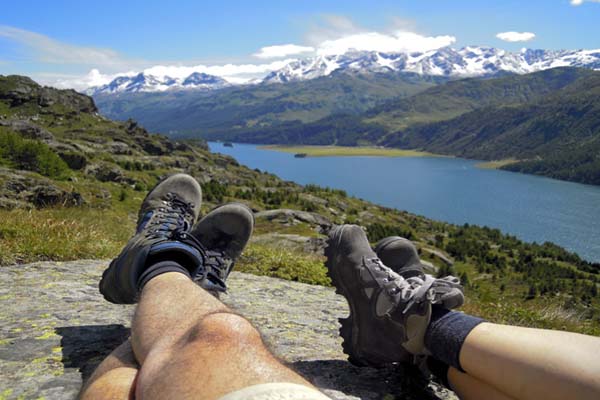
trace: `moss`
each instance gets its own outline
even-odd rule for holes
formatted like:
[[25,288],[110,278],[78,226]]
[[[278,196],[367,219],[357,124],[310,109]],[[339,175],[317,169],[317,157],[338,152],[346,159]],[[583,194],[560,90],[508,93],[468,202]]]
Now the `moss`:
[[59,336],[53,331],[47,331],[41,335],[34,338],[40,340],[45,340],[53,338]]

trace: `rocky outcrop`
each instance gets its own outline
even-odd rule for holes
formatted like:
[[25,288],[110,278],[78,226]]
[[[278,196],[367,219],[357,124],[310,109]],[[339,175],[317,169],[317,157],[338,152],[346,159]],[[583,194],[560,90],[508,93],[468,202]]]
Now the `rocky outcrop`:
[[11,119],[9,120],[0,120],[0,125],[12,130],[18,133],[25,138],[38,140],[42,141],[46,143],[50,143],[54,141],[54,134],[30,121],[26,120],[17,120]]
[[12,107],[31,102],[35,103],[40,107],[42,112],[51,112],[51,107],[55,105],[60,105],[74,113],[94,113],[98,111],[91,97],[79,93],[73,90],[60,90],[48,87],[42,87],[28,77],[12,75],[13,76],[0,76],[0,85],[3,90],[0,90],[0,99],[6,99],[10,101]]
[[300,222],[304,222],[313,225],[317,225],[326,230],[332,227],[332,222],[326,218],[318,214],[310,212],[288,209],[276,209],[274,210],[262,211],[255,214],[256,219],[264,218],[269,221],[275,221],[291,225]]
[[66,206],[79,206],[85,203],[85,199],[78,192],[65,190],[55,185],[48,180],[25,172],[0,168],[0,208],[10,209],[17,208],[30,208],[35,207],[40,208],[57,205]]
[[[81,384],[108,353],[128,336],[133,307],[114,305],[103,300],[97,289],[98,280],[108,261],[76,261],[72,262],[48,262],[0,267],[0,303],[0,393],[3,399],[33,398],[74,399]],[[424,399],[455,398],[453,394],[435,383],[426,381],[410,370],[401,366],[378,369],[356,367],[347,362],[341,350],[337,318],[345,316],[348,312],[346,302],[334,293],[334,289],[233,272],[229,280],[230,294],[223,296],[223,301],[248,318],[258,327],[269,347],[283,360],[334,399]]]

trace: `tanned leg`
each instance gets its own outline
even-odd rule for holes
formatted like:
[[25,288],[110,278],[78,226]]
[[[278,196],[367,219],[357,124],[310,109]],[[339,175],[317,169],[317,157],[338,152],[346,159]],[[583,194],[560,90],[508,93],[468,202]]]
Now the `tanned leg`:
[[511,400],[511,398],[493,387],[467,374],[463,373],[456,369],[451,367],[448,372],[448,380],[450,384],[450,388],[458,395],[461,400],[479,400],[483,399],[488,400]]
[[130,341],[128,340],[113,351],[97,368],[82,388],[79,397],[82,400],[128,400],[134,398],[135,388],[135,382],[139,366],[134,357]]
[[567,332],[536,329],[486,323],[481,323],[468,334],[460,352],[460,364],[467,374],[494,387],[513,398],[521,400],[532,399],[586,399],[595,400],[600,398],[600,338]]
[[247,320],[235,314],[210,294],[196,285],[185,275],[178,273],[165,273],[154,278],[144,287],[132,325],[132,343],[135,356],[142,366],[136,383],[136,397],[147,399],[164,399],[168,398],[187,399],[216,399],[228,393],[250,386],[264,383],[287,382],[313,387],[300,376],[280,363],[265,347],[258,332]]

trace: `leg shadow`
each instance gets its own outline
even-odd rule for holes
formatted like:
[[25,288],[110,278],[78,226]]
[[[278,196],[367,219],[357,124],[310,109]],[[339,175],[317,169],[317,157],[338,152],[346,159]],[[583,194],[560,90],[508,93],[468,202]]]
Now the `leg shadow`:
[[[357,397],[361,399],[387,399],[391,398],[402,399],[423,399],[430,400],[445,398],[434,388],[429,387],[429,381],[423,377],[419,371],[409,366],[396,365],[379,369],[364,367],[357,367],[344,360],[316,360],[314,361],[300,361],[290,364],[292,368],[308,380],[320,388],[342,392],[346,397],[340,394],[339,398],[347,398],[348,395]],[[334,393],[328,392],[328,394],[335,399],[339,397]],[[442,392],[446,389],[439,388]]]
[[83,382],[85,382],[104,358],[129,337],[130,333],[129,329],[120,324],[112,324],[108,325],[91,325],[64,327],[59,327],[55,329],[56,333],[61,336],[62,355],[63,354],[62,362],[65,368],[77,368],[81,374]]

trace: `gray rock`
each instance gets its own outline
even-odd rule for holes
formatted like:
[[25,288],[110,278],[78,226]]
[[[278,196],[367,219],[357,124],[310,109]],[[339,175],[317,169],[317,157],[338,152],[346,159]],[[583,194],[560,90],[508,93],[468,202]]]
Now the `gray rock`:
[[[106,355],[128,337],[133,306],[113,305],[103,300],[97,289],[97,283],[108,261],[82,260],[70,262],[44,262],[25,265],[0,266],[0,286],[0,387],[5,399],[32,398],[73,399],[78,391],[83,379],[87,378]],[[454,395],[437,384],[423,379],[411,370],[400,366],[377,369],[356,367],[349,364],[341,350],[337,318],[346,316],[348,312],[347,303],[330,288],[309,285],[234,272],[229,279],[229,294],[223,296],[224,302],[249,319],[261,332],[266,342],[275,354],[334,399],[362,398],[367,399],[397,398],[410,399],[455,399]]]
[[82,206],[85,202],[82,196],[76,192],[69,192],[49,184],[47,185],[42,185],[34,187],[31,194],[29,196],[29,201],[37,207],[40,208],[58,205],[67,206]]
[[0,126],[4,126],[18,133],[25,138],[38,140],[46,142],[50,142],[54,141],[54,135],[50,132],[43,128],[29,121],[25,120],[4,120],[0,122]]
[[310,224],[317,225],[325,229],[329,229],[333,223],[323,216],[316,213],[287,209],[277,209],[275,210],[268,210],[255,213],[255,218],[259,219],[264,218],[270,221],[276,220],[280,220],[283,222],[289,222],[293,224],[294,220],[304,222]]
[[133,184],[135,183],[135,181],[127,177],[121,169],[117,166],[112,164],[104,163],[97,164],[93,164],[89,165],[84,169],[86,174],[94,177],[102,182],[113,182]]

